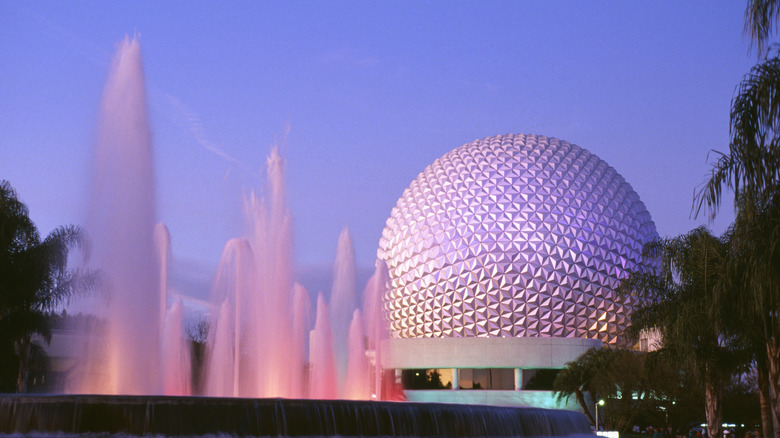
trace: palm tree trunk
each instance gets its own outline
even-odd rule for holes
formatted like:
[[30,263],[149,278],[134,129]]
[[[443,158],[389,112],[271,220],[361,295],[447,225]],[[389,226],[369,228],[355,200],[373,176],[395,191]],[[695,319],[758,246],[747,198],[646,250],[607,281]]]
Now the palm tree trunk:
[[722,401],[722,387],[719,380],[711,371],[708,364],[705,368],[704,384],[705,388],[705,413],[706,417],[708,438],[721,438],[722,410],[721,399]]
[[589,410],[585,401],[584,396],[581,390],[577,389],[574,392],[577,399],[585,414],[588,418],[592,425],[593,423],[597,429],[597,425],[595,425],[595,421]]
[[770,336],[767,339],[767,361],[769,389],[770,403],[774,425],[774,438],[780,438],[780,427],[777,427],[777,422],[780,418],[780,388],[780,347],[776,337]]
[[29,372],[29,366],[28,368],[29,361],[30,341],[29,337],[25,336],[20,339],[17,344],[18,356],[19,363],[18,364],[17,391],[19,393],[27,393],[27,383]]
[[756,366],[760,404],[760,408],[763,434],[763,438],[774,438],[774,421],[771,406],[771,400],[769,386],[769,378],[766,360],[759,359]]

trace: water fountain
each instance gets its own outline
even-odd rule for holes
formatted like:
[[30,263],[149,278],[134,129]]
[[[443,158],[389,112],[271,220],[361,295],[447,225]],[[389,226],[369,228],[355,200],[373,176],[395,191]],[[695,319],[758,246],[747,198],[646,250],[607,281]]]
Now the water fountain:
[[102,97],[95,150],[87,226],[94,243],[93,253],[110,294],[107,307],[98,310],[111,323],[108,334],[89,343],[89,352],[74,351],[74,357],[87,357],[77,380],[70,382],[71,389],[78,392],[113,394],[160,394],[164,386],[159,371],[160,324],[164,317],[161,309],[159,253],[154,247],[155,202],[151,136],[148,122],[145,86],[140,47],[138,40],[126,38],[121,44],[113,61]]
[[343,397],[346,386],[347,376],[347,368],[350,352],[349,345],[349,332],[353,313],[358,304],[356,281],[355,255],[351,236],[346,226],[339,235],[336,256],[333,271],[333,287],[331,293],[331,303],[330,314],[331,330],[333,337],[333,353],[337,384],[341,396]]
[[[85,351],[73,351],[73,356],[83,358],[68,385],[69,392],[100,394],[191,395],[189,356],[182,325],[182,303],[168,295],[167,280],[171,257],[171,236],[164,224],[155,224],[152,148],[148,125],[140,47],[136,39],[126,38],[118,48],[103,95],[96,148],[88,229],[95,243],[95,258],[106,279],[108,305],[93,310],[110,321],[108,332],[93,336]],[[306,367],[310,325],[309,293],[292,279],[292,233],[285,199],[283,161],[276,148],[272,149],[267,161],[266,193],[263,199],[251,192],[244,201],[248,235],[226,242],[214,283],[206,365],[204,376],[204,395],[219,397],[306,397],[309,392],[332,399],[344,394],[349,353],[365,358],[365,350],[347,349],[351,319],[358,305],[354,249],[348,229],[344,229],[338,239],[331,307],[322,298],[318,301],[317,324],[310,337],[317,353],[312,359],[311,375],[320,375],[323,359],[328,362],[326,370],[334,369],[336,377],[307,379]],[[372,395],[363,390],[362,399]]]
[[[189,348],[184,338],[182,301],[168,296],[167,282],[171,253],[170,234],[164,225],[155,225],[153,165],[139,41],[126,37],[117,51],[102,99],[88,225],[94,241],[94,260],[98,260],[109,291],[108,305],[96,312],[107,318],[109,329],[72,354],[81,359],[68,387],[70,395],[32,396],[7,396],[0,398],[0,433],[36,432],[154,434],[232,434],[262,436],[542,436],[585,434],[589,429],[582,414],[534,409],[335,400],[324,399],[393,399],[393,383],[382,378],[380,344],[386,335],[380,302],[388,281],[387,268],[380,262],[363,293],[363,310],[358,310],[354,249],[347,229],[339,236],[330,306],[319,293],[313,330],[308,292],[293,280],[290,218],[284,199],[283,161],[275,147],[268,158],[266,196],[262,199],[251,193],[244,201],[249,233],[226,243],[214,282],[204,390],[205,397],[188,397],[191,393]],[[373,364],[367,359],[367,350],[374,351]],[[306,368],[307,342],[311,353]]]

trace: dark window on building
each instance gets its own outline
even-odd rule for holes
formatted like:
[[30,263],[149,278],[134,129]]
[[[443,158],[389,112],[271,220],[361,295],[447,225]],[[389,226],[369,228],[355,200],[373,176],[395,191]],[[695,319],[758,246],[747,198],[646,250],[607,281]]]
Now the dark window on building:
[[489,368],[485,369],[459,369],[459,389],[465,389],[496,390],[514,390],[514,369],[508,368]]
[[553,390],[553,383],[560,369],[522,369],[522,382],[523,380],[522,389],[525,390]]
[[407,369],[402,371],[402,384],[404,389],[415,390],[446,389],[451,389],[452,385],[452,369]]

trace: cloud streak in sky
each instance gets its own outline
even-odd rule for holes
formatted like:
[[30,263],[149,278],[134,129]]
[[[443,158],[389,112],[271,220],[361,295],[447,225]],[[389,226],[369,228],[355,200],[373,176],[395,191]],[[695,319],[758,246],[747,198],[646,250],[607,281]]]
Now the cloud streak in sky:
[[[188,131],[193,137],[198,144],[208,151],[245,173],[252,174],[244,165],[244,164],[226,151],[222,145],[211,141],[207,133],[201,118],[197,113],[179,99],[171,94],[163,93],[167,100],[181,117],[176,117],[175,120],[180,120],[184,122],[180,126]],[[225,175],[225,179],[231,174],[232,166]]]

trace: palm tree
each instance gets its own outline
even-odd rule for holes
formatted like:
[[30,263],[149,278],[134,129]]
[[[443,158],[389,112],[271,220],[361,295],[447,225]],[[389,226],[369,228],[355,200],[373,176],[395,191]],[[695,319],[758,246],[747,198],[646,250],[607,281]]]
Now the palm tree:
[[26,392],[28,369],[31,351],[35,346],[31,343],[34,334],[42,336],[47,343],[51,341],[51,331],[47,324],[44,313],[53,310],[67,301],[74,293],[94,288],[98,279],[94,272],[68,269],[67,263],[69,249],[74,246],[85,248],[85,235],[79,227],[71,226],[58,227],[41,241],[37,228],[29,218],[28,210],[7,181],[0,181],[0,270],[2,281],[0,285],[0,340],[11,341],[18,360],[18,366],[16,387],[18,392]]
[[[626,430],[641,410],[646,399],[646,380],[644,374],[644,358],[642,354],[627,350],[615,350],[607,348],[596,349],[592,348],[574,361],[567,363],[565,368],[559,372],[553,384],[558,403],[574,395],[583,411],[595,427],[595,421],[591,415],[585,395],[587,392],[592,402],[603,399],[609,400],[604,409],[603,423],[612,430]],[[637,396],[636,400],[630,396],[622,396],[628,394]]]
[[[694,193],[693,212],[695,216],[706,210],[712,219],[717,214],[723,194],[723,187],[734,191],[734,206],[744,208],[745,219],[752,220],[752,206],[758,204],[744,200],[769,200],[780,192],[780,57],[775,53],[752,68],[739,85],[731,105],[730,124],[730,140],[728,153],[711,151],[718,156],[712,165],[710,177]],[[745,15],[745,34],[749,37],[751,46],[756,45],[759,57],[768,55],[768,40],[771,33],[776,30],[777,21],[780,16],[780,0],[748,0]]]
[[[737,216],[730,238],[735,255],[730,264],[735,286],[730,289],[741,293],[729,297],[731,303],[739,307],[744,332],[750,337],[751,344],[766,351],[754,350],[762,398],[762,418],[766,436],[774,429],[774,436],[780,436],[780,428],[776,427],[780,417],[780,320],[777,316],[780,311],[780,283],[777,271],[778,261],[773,255],[780,244],[780,231],[775,227],[778,215],[776,206],[780,199],[780,58],[777,51],[770,56],[768,39],[777,29],[777,21],[780,16],[780,0],[748,0],[745,15],[745,33],[763,61],[753,67],[737,88],[732,104],[730,123],[730,140],[728,153],[714,152],[719,155],[713,164],[711,176],[695,193],[693,212],[697,215],[706,209],[713,218],[719,207],[724,187],[734,191]],[[773,421],[769,420],[763,401],[767,400],[772,412]]]
[[603,366],[599,363],[604,361],[603,356],[598,349],[592,348],[582,355],[576,360],[566,364],[566,368],[562,369],[557,375],[552,387],[556,393],[557,402],[568,400],[573,394],[592,425],[596,426],[595,421],[589,410],[585,397],[585,393],[589,393],[592,400],[597,400],[597,394],[591,383],[598,372]]
[[708,427],[708,436],[720,437],[722,413],[721,405],[723,389],[740,364],[740,354],[723,326],[729,311],[721,298],[725,284],[723,280],[729,247],[725,241],[710,234],[708,230],[702,227],[675,238],[659,240],[645,245],[645,256],[660,259],[661,270],[657,273],[633,273],[618,287],[621,293],[635,293],[640,295],[648,304],[636,310],[631,317],[631,334],[635,334],[644,329],[656,329],[661,332],[663,348],[698,372],[705,390],[705,411]]
[[713,164],[710,177],[695,193],[694,212],[696,216],[705,209],[709,211],[711,218],[716,215],[721,201],[723,186],[735,192],[735,207],[738,199],[745,196],[763,198],[776,194],[780,186],[780,58],[775,57],[753,67],[738,87],[737,94],[732,103],[729,152],[725,153],[713,151],[718,157]]
[[759,387],[765,436],[770,436],[769,432],[780,433],[773,425],[780,416],[780,398],[776,395],[780,389],[780,316],[780,273],[777,268],[780,264],[780,196],[774,195],[763,199],[744,195],[738,201],[738,213],[728,233],[731,247],[732,256],[727,267],[729,273],[727,277],[732,283],[726,290],[731,293],[722,298],[731,305],[735,316],[733,326],[728,329],[738,336],[742,336],[745,345],[750,347],[759,376]]
[[751,47],[755,43],[759,57],[762,56],[767,52],[768,48],[767,44],[770,34],[776,30],[776,21],[780,14],[780,2],[776,0],[748,0],[745,12],[745,33],[750,40]]

